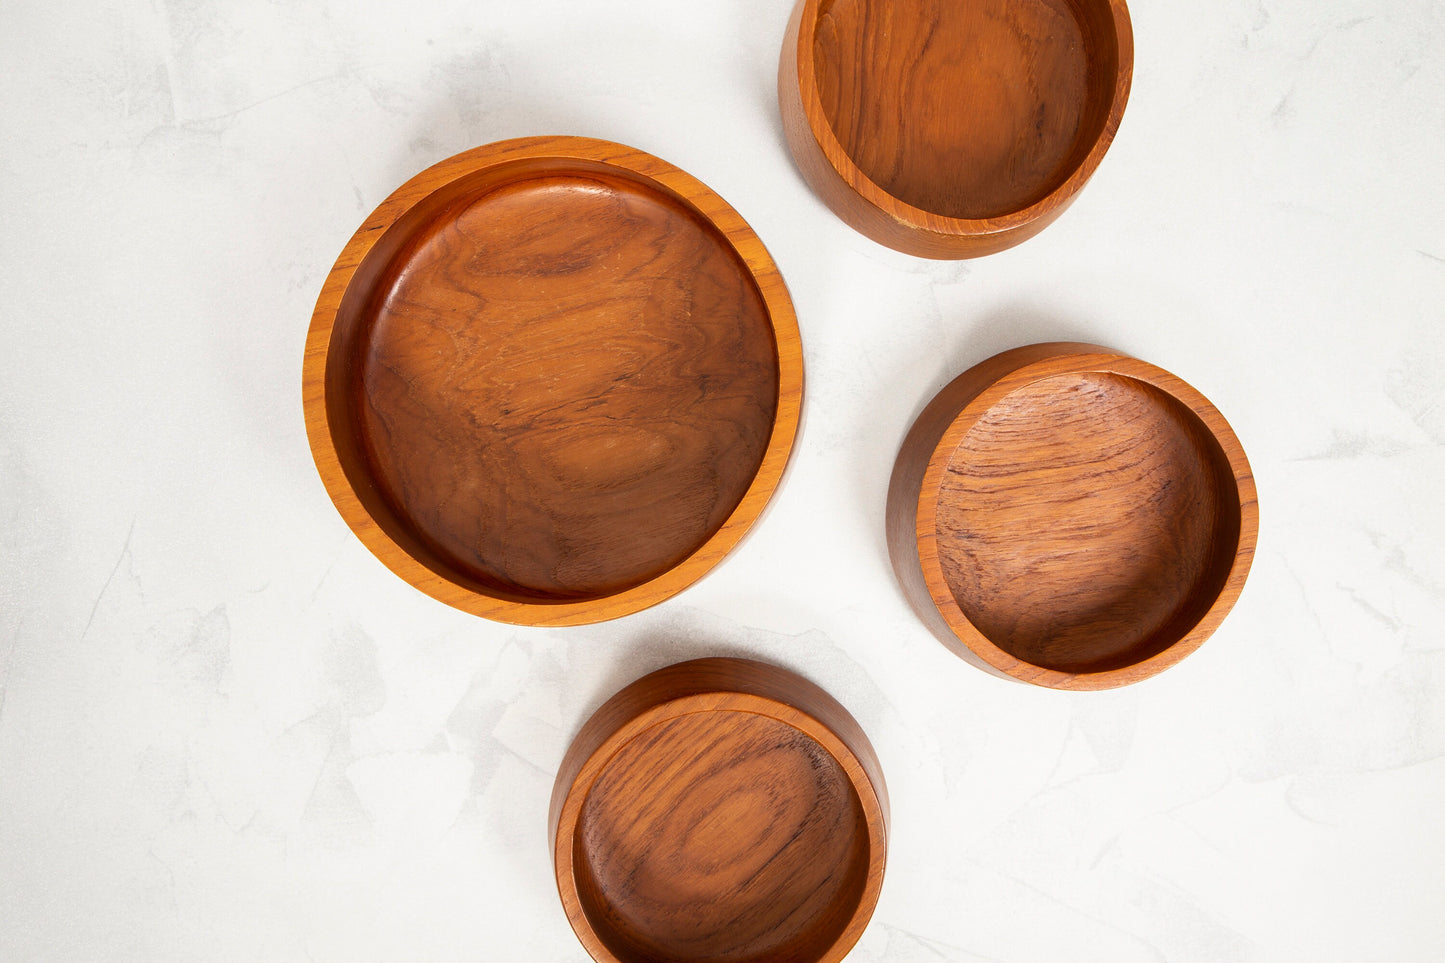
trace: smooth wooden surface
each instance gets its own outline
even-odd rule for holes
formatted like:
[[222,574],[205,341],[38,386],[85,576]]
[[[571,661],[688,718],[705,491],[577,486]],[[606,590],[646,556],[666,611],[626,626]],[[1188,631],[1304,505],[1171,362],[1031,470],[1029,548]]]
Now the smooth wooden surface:
[[1259,523],[1254,483],[1242,447],[1222,416],[1196,390],[1159,368],[1097,346],[1070,342],[1021,347],[987,360],[953,381],[929,404],[904,441],[890,487],[887,518],[894,569],[915,608],[946,644],[975,664],[1005,676],[1059,688],[1105,688],[1136,682],[1179,661],[1211,635],[1240,593],[1252,558]]
[[835,961],[846,955],[866,926],[880,892],[886,856],[887,796],[876,756],[855,720],[823,690],[784,669],[744,659],[702,659],[675,665],[646,676],[619,692],[585,724],[563,760],[553,795],[550,824],[559,894],[578,938],[596,960],[619,963],[660,960],[735,963]]
[[961,258],[995,253],[1029,238],[1057,218],[1096,169],[1119,126],[1132,75],[1132,30],[1124,0],[800,0],[789,25],[780,62],[779,97],[788,143],[804,177],[841,219],[873,239],[907,253],[936,258]]
[[661,601],[701,576],[736,544],[776,488],[794,439],[803,382],[796,321],[783,282],[761,243],[736,213],[703,185],[657,158],[617,145],[577,138],[534,138],[480,147],[432,167],[403,186],[368,219],[336,264],[315,309],[306,362],[306,409],[317,467],[342,515],[372,551],[403,578],[445,602],[491,618],[530,624],[570,624],[616,617]]

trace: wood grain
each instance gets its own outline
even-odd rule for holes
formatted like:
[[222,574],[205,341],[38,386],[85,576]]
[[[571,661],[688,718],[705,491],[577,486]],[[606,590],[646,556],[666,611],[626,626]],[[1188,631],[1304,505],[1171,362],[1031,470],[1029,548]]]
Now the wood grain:
[[1258,515],[1254,484],[1241,446],[1223,418],[1196,390],[1159,368],[1096,346],[1058,342],[1015,349],[973,368],[939,393],[909,433],[895,467],[888,508],[890,554],[907,596],[938,636],[967,659],[1001,675],[1061,688],[1104,688],[1138,681],[1179,661],[1211,635],[1242,590],[1257,538]]
[[789,145],[805,179],[841,219],[879,242],[908,253],[937,258],[973,257],[995,252],[1027,239],[1058,217],[1095,170],[1116,133],[1127,99],[1132,73],[1132,31],[1124,0],[799,0],[785,38],[779,76],[779,98]]
[[704,186],[656,158],[616,145],[576,138],[535,138],[478,148],[417,176],[381,207],[347,247],[317,305],[307,359],[307,410],[318,467],[344,518],[385,563],[418,587],[460,608],[511,622],[566,624],[614,617],[660,601],[698,578],[738,542],[777,484],[795,434],[802,377],[796,323],[777,269],[743,221]]
[[551,824],[559,892],[574,929],[593,958],[603,961],[714,961],[720,963],[835,961],[846,955],[866,925],[881,886],[886,847],[887,799],[876,757],[856,722],[821,689],[782,669],[743,659],[705,659],[676,665],[643,678],[614,696],[583,728],[565,759],[554,790]]

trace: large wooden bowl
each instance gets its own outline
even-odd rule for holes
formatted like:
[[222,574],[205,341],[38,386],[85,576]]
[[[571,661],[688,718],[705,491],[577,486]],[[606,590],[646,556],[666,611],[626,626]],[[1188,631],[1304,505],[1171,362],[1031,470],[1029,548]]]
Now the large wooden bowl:
[[888,539],[895,572],[915,610],[956,654],[996,674],[1059,689],[1102,689],[1132,683],[1173,665],[1200,645],[1223,620],[1242,589],[1254,552],[1258,526],[1256,490],[1245,454],[1225,419],[1197,390],[1153,365],[1094,345],[1050,342],[1009,350],[968,370],[933,398],[906,437],[891,480],[887,510]]
[[799,0],[786,33],[780,65],[779,98],[788,144],[805,179],[841,219],[872,239],[906,253],[933,258],[968,258],[997,252],[1031,237],[1057,218],[1095,171],[1120,123],[1130,87],[1133,55],[1132,27],[1124,0]]
[[523,624],[577,624],[626,615],[668,598],[701,577],[741,540],[777,487],[797,430],[803,375],[797,321],[781,276],[760,241],[738,214],[702,183],[654,156],[603,141],[555,136],[501,142],[459,154],[408,180],[367,219],[338,258],[316,305],[305,353],[304,401],[311,446],[320,475],[345,521],[379,559],[414,586],[451,605],[492,619]]
[[865,929],[881,890],[886,851],[887,796],[877,758],[856,721],[824,691],[784,669],[739,659],[701,659],[654,672],[620,691],[586,723],[565,757],[553,792],[550,821],[556,877],[563,906],[578,937],[594,959],[608,963],[723,961],[730,963],[805,963],[841,960]]

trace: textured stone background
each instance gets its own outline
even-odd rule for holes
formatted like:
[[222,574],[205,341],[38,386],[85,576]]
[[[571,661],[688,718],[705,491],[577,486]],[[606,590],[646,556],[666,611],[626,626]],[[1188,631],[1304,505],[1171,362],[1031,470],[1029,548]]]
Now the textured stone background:
[[[937,264],[894,254],[849,231],[807,192],[784,150],[774,93],[776,60],[791,0],[339,3],[334,0],[6,0],[0,11],[0,960],[562,961],[582,958],[553,889],[544,822],[552,776],[573,733],[607,694],[649,669],[698,654],[747,653],[803,671],[852,709],[878,748],[894,801],[888,876],[874,922],[851,958],[862,961],[1416,961],[1445,958],[1445,631],[1445,189],[1445,7],[1434,0],[1229,0],[1199,5],[1135,0],[1135,89],[1117,142],[1074,208],[1035,241],[982,261]],[[809,367],[806,427],[785,487],[750,540],[705,582],[658,609],[596,628],[533,630],[494,625],[436,604],[389,574],[344,527],[314,473],[303,430],[300,389],[303,338],[321,281],[354,227],[390,190],[427,165],[475,144],[536,132],[595,135],[655,152],[704,180],[748,217],[779,263],[797,305]],[[1102,341],[1174,371],[1212,398],[1240,434],[1261,486],[1262,530],[1253,575],[1232,617],[1198,653],[1161,677],[1119,692],[1067,694],[1008,684],[968,667],[931,638],[905,606],[886,561],[882,520],[886,481],[902,434],[924,402],[957,372],[1005,347],[1056,337]]]

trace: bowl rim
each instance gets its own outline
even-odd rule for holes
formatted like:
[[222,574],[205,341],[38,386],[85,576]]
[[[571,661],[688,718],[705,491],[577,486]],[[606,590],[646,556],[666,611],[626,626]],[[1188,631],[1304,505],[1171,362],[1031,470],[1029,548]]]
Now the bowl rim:
[[[1258,505],[1255,481],[1241,443],[1224,417],[1204,395],[1178,377],[1150,363],[1101,346],[1074,342],[1048,342],[1011,349],[971,368],[939,393],[935,400],[943,401],[957,385],[965,395],[961,407],[953,397],[953,415],[929,454],[920,489],[915,494],[916,515],[912,533],[922,577],[932,603],[954,638],[943,640],[961,654],[960,643],[996,674],[1051,688],[1089,690],[1112,688],[1140,681],[1174,665],[1197,649],[1217,628],[1239,597],[1252,562],[1258,531]],[[1192,412],[1212,437],[1226,461],[1236,487],[1240,517],[1239,533],[1225,582],[1202,615],[1185,634],[1158,653],[1128,665],[1095,672],[1068,672],[1029,663],[1000,648],[971,622],[956,599],[941,566],[936,528],[941,486],[949,463],[962,441],[984,415],[1007,396],[1037,382],[1061,376],[1095,373],[1112,374],[1153,386]]]
[[1133,67],[1133,37],[1131,20],[1125,0],[1093,0],[1110,6],[1118,57],[1108,114],[1087,154],[1054,189],[1022,209],[988,218],[957,218],[913,206],[885,190],[858,167],[839,141],[823,107],[817,83],[814,45],[820,6],[836,0],[798,0],[795,56],[797,81],[807,125],[819,150],[842,182],[868,204],[886,213],[891,219],[912,230],[945,238],[975,238],[1009,233],[1061,212],[1092,176],[1113,141],[1125,110],[1131,86]]
[[[798,433],[804,383],[801,339],[794,308],[782,275],[759,237],[735,209],[694,176],[651,154],[609,141],[573,136],[537,136],[511,139],[476,147],[438,162],[407,180],[374,209],[345,245],[326,278],[311,317],[303,363],[303,406],[310,451],[327,493],[348,527],[388,569],[418,590],[448,605],[492,620],[519,625],[573,625],[599,622],[640,611],[674,596],[702,578],[736,548],[763,513],[783,479]],[[777,402],[769,438],[760,463],[743,496],[721,526],[680,563],[644,582],[611,595],[577,600],[550,601],[486,593],[458,583],[408,552],[384,530],[363,504],[337,453],[327,410],[327,368],[332,335],[347,287],[369,253],[406,213],[452,183],[492,168],[530,162],[573,162],[610,167],[631,182],[657,190],[706,221],[735,251],[762,299],[773,335],[778,374]]]
[[652,672],[620,690],[587,720],[569,747],[554,784],[549,821],[556,884],[568,921],[588,953],[599,963],[625,963],[606,946],[583,907],[577,884],[574,842],[583,807],[597,780],[624,747],[650,729],[681,717],[706,712],[738,712],[764,716],[794,728],[828,752],[845,774],[863,813],[868,835],[868,864],[864,888],[842,931],[817,959],[818,963],[836,963],[845,957],[866,929],[879,900],[886,862],[889,805],[886,787],[874,750],[854,718],[829,693],[797,674],[772,664],[734,657],[711,657],[682,662]]

